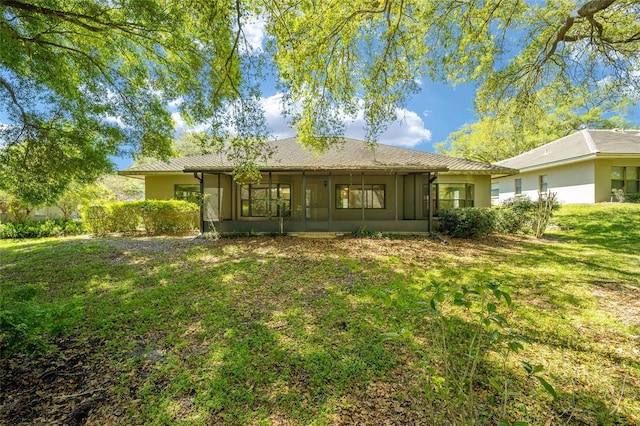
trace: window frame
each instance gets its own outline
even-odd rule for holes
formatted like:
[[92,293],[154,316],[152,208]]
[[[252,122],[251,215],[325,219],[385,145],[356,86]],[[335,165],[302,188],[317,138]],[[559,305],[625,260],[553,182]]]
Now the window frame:
[[[474,207],[475,203],[475,184],[466,182],[460,183],[451,183],[444,182],[435,184],[436,196],[436,211],[444,209],[452,209],[459,208]],[[465,197],[451,198],[442,197],[441,190],[443,186],[460,187],[461,191],[458,192]],[[443,207],[443,202],[448,204],[450,201],[452,206]]]
[[[382,210],[386,209],[386,201],[387,197],[386,188],[386,184],[367,183],[365,184],[335,184],[335,208],[341,210],[359,210],[363,209],[370,210]],[[381,192],[382,196],[382,204],[379,203],[380,198],[373,195]],[[354,194],[359,192],[359,196]],[[379,200],[376,204],[376,198]]]
[[491,188],[491,197],[492,199],[496,199],[499,198],[500,194],[500,184],[498,183],[492,183]]
[[[622,189],[625,194],[634,194],[640,192],[640,167],[636,166],[611,166],[610,183],[612,193],[616,190]],[[620,169],[621,177],[614,179],[614,169]],[[635,177],[631,177],[630,170],[634,170]],[[633,189],[629,187],[633,185]]]
[[[259,184],[249,184],[240,186],[240,216],[244,218],[291,217],[291,196],[292,192],[290,183],[261,183]],[[282,192],[286,192],[288,189],[288,198],[282,198]],[[263,193],[263,196],[257,197],[258,193]],[[264,205],[259,206],[258,201]],[[284,199],[284,202],[278,201]]]
[[522,179],[520,178],[515,178],[514,181],[514,194],[517,195],[521,195],[522,193]]
[[538,188],[540,193],[547,193],[548,191],[548,175],[544,174],[546,175],[539,175],[539,183]]
[[[174,200],[180,200],[187,201],[197,203],[201,200],[202,196],[200,190],[200,184],[174,184]],[[192,187],[193,190],[179,190],[179,187]],[[183,195],[178,195],[179,191],[183,193]]]

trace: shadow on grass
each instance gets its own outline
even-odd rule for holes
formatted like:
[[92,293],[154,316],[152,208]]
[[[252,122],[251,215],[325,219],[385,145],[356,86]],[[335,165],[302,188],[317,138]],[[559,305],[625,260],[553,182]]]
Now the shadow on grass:
[[[405,327],[416,331],[415,308],[420,288],[432,277],[468,280],[496,277],[517,286],[523,279],[530,288],[544,285],[545,275],[533,270],[525,278],[510,270],[495,267],[501,262],[512,262],[524,270],[539,264],[555,253],[550,245],[527,244],[516,238],[454,243],[447,246],[417,240],[389,241],[350,240],[327,242],[263,238],[209,241],[165,238],[133,239],[73,239],[31,243],[23,242],[5,249],[7,262],[0,267],[3,288],[15,289],[35,281],[42,285],[33,300],[41,306],[72,304],[78,309],[62,332],[102,339],[111,359],[121,372],[120,386],[112,392],[123,396],[131,423],[209,423],[244,424],[253,422],[346,423],[358,405],[376,401],[363,390],[379,382],[394,383],[398,376],[424,375],[417,356],[407,349],[382,342],[380,334]],[[551,316],[581,308],[584,301],[557,282],[539,293],[554,302]],[[400,415],[393,406],[369,419],[395,418],[410,424],[417,414],[438,410],[438,405],[424,398],[412,401]],[[488,356],[483,358],[482,375],[501,368]],[[458,319],[460,345],[474,329]],[[425,395],[424,382],[401,392]],[[398,293],[401,301],[389,306],[387,289]],[[558,263],[575,266],[568,254],[561,254]],[[533,399],[532,411],[547,408],[546,403]],[[491,387],[480,385],[490,401]],[[447,420],[445,410],[432,415]],[[356,401],[344,402],[351,395],[358,395]],[[406,253],[407,246],[415,246],[416,252]]]

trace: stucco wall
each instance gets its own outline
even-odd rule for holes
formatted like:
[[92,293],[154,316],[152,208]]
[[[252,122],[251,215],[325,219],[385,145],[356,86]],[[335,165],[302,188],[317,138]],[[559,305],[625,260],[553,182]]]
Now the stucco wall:
[[176,184],[199,184],[199,181],[189,174],[181,173],[174,175],[149,175],[145,177],[145,199],[150,200],[166,200],[174,198]]
[[640,167],[640,158],[597,158],[595,164],[595,198],[596,202],[603,202],[611,200],[611,166],[632,167]]
[[453,183],[466,183],[474,185],[474,207],[491,207],[491,175],[458,175],[445,173],[441,173],[436,182],[440,184]]
[[515,179],[522,179],[522,194],[526,195],[535,200],[538,196],[539,184],[541,175],[547,175],[547,190],[556,193],[559,201],[564,204],[576,204],[593,203],[595,199],[595,178],[594,161],[590,160],[556,167],[549,167],[493,180],[499,185],[498,204],[508,198],[515,196]]

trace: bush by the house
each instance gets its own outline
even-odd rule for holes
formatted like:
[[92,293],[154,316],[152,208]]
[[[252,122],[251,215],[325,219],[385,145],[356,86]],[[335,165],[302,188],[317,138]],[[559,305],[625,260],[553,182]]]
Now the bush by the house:
[[0,239],[7,238],[36,238],[60,236],[78,235],[84,233],[84,228],[82,223],[77,221],[64,219],[50,219],[43,221],[31,221],[12,223],[0,223]]
[[640,203],[640,193],[630,193],[626,195],[626,201],[632,203]]
[[107,232],[116,232],[128,234],[133,233],[137,231],[141,223],[139,202],[113,202],[104,207],[109,208],[110,217],[107,221]]
[[542,236],[552,215],[560,206],[555,193],[550,192],[546,193],[539,193],[538,200],[534,201],[525,195],[520,195],[508,199],[503,202],[504,209],[498,211],[510,211],[514,214],[504,213],[499,213],[496,225],[496,230],[500,232],[510,233],[521,232],[530,232],[535,234],[539,238]]
[[448,209],[439,211],[440,223],[440,230],[445,233],[453,237],[462,238],[471,238],[489,234],[495,230],[495,214],[491,209],[483,208],[466,207],[468,208]]
[[523,220],[522,216],[515,211],[511,209],[507,208],[495,208],[494,211],[495,220],[494,227],[495,231],[500,233],[509,234],[521,232],[523,228]]
[[114,232],[125,233],[131,233],[142,231],[148,235],[163,233],[170,233],[187,231],[197,229],[199,214],[199,206],[195,203],[179,200],[165,200],[161,201],[151,200],[143,201],[119,202],[87,207],[83,211],[83,217],[88,231],[93,234],[99,236]]

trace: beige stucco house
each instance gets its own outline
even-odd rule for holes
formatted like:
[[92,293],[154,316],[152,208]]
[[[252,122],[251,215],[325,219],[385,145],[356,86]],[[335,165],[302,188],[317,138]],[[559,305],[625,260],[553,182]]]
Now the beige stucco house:
[[284,221],[287,232],[351,232],[363,226],[375,231],[396,232],[429,232],[438,207],[490,206],[491,177],[516,172],[506,167],[380,144],[370,147],[363,141],[346,138],[319,157],[302,148],[295,137],[271,142],[274,153],[267,163],[259,165],[263,176],[260,182],[249,185],[238,185],[232,178],[233,162],[221,153],[181,158],[131,167],[119,172],[120,175],[144,179],[146,199],[198,198],[203,194],[206,201],[202,212],[201,229],[207,231],[214,226],[216,230],[225,232],[240,231],[276,232]]
[[536,200],[539,192],[554,191],[561,203],[570,204],[596,203],[614,200],[613,190],[621,189],[627,194],[640,192],[640,130],[583,130],[511,158],[495,163],[498,166],[519,169],[519,174],[510,176],[494,177],[492,185],[492,197],[495,205],[508,198],[521,194],[528,195]]

